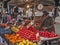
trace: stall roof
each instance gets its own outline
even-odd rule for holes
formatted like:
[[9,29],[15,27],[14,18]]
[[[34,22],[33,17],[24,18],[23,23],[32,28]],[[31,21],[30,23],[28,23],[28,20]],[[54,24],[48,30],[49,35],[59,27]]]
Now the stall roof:
[[[36,3],[42,3],[43,5],[54,5],[54,0],[19,0],[15,1],[16,0],[12,0],[8,3],[10,4],[14,4],[19,5],[29,3],[34,3],[36,1]],[[48,1],[48,4],[47,3]]]
[[27,4],[33,5],[32,6],[32,8],[35,3],[37,9],[38,4],[43,4],[44,6],[45,7],[41,10],[45,10],[48,9],[46,10],[51,11],[54,7],[54,0],[31,0],[25,1],[27,0],[23,1],[25,0],[18,0],[16,1],[12,0],[8,3],[11,5],[15,5],[25,8]]

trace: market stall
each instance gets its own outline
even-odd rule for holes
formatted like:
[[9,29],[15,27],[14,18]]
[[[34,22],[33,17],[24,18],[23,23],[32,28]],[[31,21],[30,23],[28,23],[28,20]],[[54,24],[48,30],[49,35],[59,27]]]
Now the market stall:
[[[45,4],[43,0],[42,2],[40,1],[35,1],[35,0],[30,2],[27,0],[27,2],[23,2],[25,1],[23,0],[24,1],[20,3],[19,1],[19,4],[17,0],[17,3],[15,0],[15,4],[13,0],[12,0],[11,3],[8,3],[8,7],[9,5],[11,9],[12,8],[11,10],[10,8],[10,14],[12,12],[13,13],[10,19],[11,20],[8,20],[9,16],[7,19],[8,21],[5,23],[0,24],[0,34],[1,38],[0,39],[2,39],[0,42],[1,44],[8,45],[56,45],[54,44],[59,45],[60,45],[59,42],[60,36],[55,33],[54,21],[53,20],[51,17],[47,18],[47,20],[44,18],[48,17],[46,16],[46,17],[41,16],[43,15],[43,13],[47,13],[45,14],[47,15],[50,13],[46,12],[46,9],[48,11],[52,11],[52,7],[53,9],[54,7],[53,2],[46,1],[48,2],[49,2],[48,6],[46,6],[47,4],[45,1]],[[17,11],[17,12],[15,12],[14,13],[14,9],[15,7],[15,11],[16,11]],[[19,14],[18,12],[18,8],[19,6]],[[18,16],[20,19],[18,20],[17,21]],[[22,13],[24,15],[21,17]],[[39,27],[42,25],[43,25],[43,27]],[[50,2],[51,4],[53,4],[53,5],[51,5],[50,6]],[[26,16],[26,19],[23,17]],[[51,26],[52,24],[52,28],[51,30]],[[32,16],[33,19],[31,19]],[[7,8],[9,9],[9,7]],[[44,12],[42,13],[40,12]],[[22,20],[20,20],[21,18]],[[48,29],[49,27],[49,31]],[[2,40],[2,44],[1,42]],[[13,4],[12,2],[13,1]],[[4,18],[5,20],[5,17]],[[47,27],[44,27],[45,26]]]
[[60,36],[54,33],[55,32],[49,32],[47,31],[43,32],[45,31],[40,31],[36,29],[33,25],[34,20],[33,22],[32,20],[32,22],[25,26],[23,24],[18,26],[19,25],[15,25],[9,24],[10,25],[6,24],[0,24],[0,28],[1,32],[0,30],[1,38],[3,34],[4,37],[2,37],[6,40],[5,41],[9,40],[7,41],[9,42],[3,42],[3,44],[7,43],[5,44],[12,45],[26,45],[24,44],[29,45],[39,45],[43,44],[46,45],[44,44],[49,45],[54,45],[52,44],[56,45],[54,44],[59,45],[59,42]]

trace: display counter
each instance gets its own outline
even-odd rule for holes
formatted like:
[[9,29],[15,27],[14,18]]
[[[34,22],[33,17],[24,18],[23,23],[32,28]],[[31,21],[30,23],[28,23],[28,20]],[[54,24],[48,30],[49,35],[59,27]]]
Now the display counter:
[[59,42],[60,36],[51,38],[41,37],[42,44],[47,45],[60,45],[59,43],[60,41]]

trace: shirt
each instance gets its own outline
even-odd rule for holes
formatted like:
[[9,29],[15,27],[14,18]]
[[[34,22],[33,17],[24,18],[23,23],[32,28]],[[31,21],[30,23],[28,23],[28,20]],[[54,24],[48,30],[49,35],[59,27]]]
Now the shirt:
[[40,29],[42,29],[42,27],[47,27],[48,31],[53,31],[51,30],[53,26],[53,21],[52,17],[48,16],[49,17],[45,19],[40,26]]

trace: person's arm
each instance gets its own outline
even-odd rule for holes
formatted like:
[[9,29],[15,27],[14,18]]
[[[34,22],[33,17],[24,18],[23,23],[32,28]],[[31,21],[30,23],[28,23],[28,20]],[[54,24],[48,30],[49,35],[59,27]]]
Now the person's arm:
[[45,20],[40,24],[39,30],[41,30],[43,28]]

